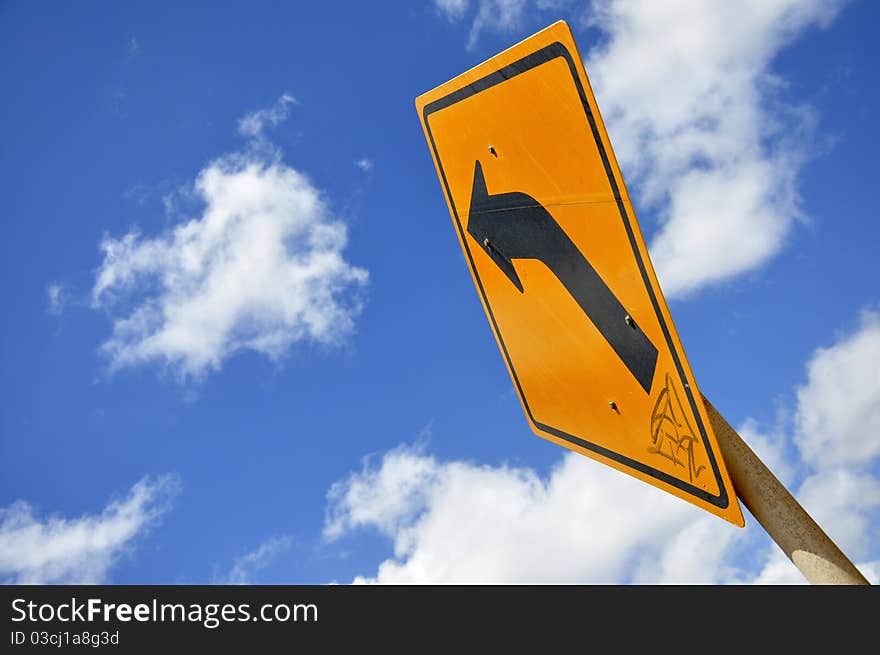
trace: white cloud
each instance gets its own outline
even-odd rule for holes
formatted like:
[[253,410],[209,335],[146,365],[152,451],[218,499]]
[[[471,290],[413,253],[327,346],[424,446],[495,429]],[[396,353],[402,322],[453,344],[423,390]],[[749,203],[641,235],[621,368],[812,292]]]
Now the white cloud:
[[[439,462],[417,450],[402,446],[386,454],[377,465],[369,465],[332,488],[326,535],[335,539],[359,527],[374,527],[394,541],[394,557],[381,563],[374,576],[360,577],[357,582],[406,583],[493,583],[658,581],[672,575],[684,575],[683,581],[699,582],[715,580],[718,559],[725,543],[737,530],[662,492],[576,455],[568,454],[545,480],[528,468],[481,466],[466,462]],[[714,529],[714,547],[691,550],[693,539],[703,546],[705,524]],[[653,548],[658,542],[671,544],[667,550]]]
[[462,18],[468,8],[469,3],[468,0],[434,0],[435,5],[439,11],[451,20],[457,20]]
[[[880,452],[880,366],[880,314],[863,312],[858,330],[837,340],[833,345],[815,351],[806,366],[807,382],[797,388],[797,402],[787,435],[778,429],[769,437],[761,434],[757,422],[749,420],[741,434],[763,457],[768,450],[772,454],[764,461],[782,479],[791,479],[793,470],[798,467],[804,472],[797,494],[798,500],[848,556],[858,558],[878,555],[870,549],[880,540],[880,482],[876,467]],[[777,559],[770,563],[761,578],[773,579],[783,565]],[[783,461],[782,453],[787,444],[796,451],[796,462]]]
[[279,99],[272,107],[258,110],[247,114],[239,120],[238,131],[243,136],[254,138],[262,138],[264,130],[267,126],[274,126],[287,119],[289,115],[290,106],[298,103],[292,95],[285,93]]
[[880,536],[880,524],[877,519],[880,514],[880,478],[869,472],[855,472],[841,467],[818,471],[806,479],[799,489],[798,498],[808,512],[847,555],[857,558],[863,558],[871,555],[871,545],[877,543]]
[[254,574],[268,566],[274,558],[292,545],[292,539],[287,536],[276,536],[265,541],[254,550],[236,558],[228,573],[215,579],[215,584],[247,585],[252,584]]
[[[491,582],[496,583],[568,582],[577,583],[799,583],[803,578],[752,519],[742,531],[672,496],[578,455],[568,453],[546,478],[526,468],[484,466],[460,461],[442,462],[424,453],[423,447],[398,447],[334,485],[329,493],[325,537],[336,540],[364,528],[375,529],[393,542],[393,556],[379,563],[375,572],[357,577],[356,582],[405,583]],[[817,350],[807,367],[809,381],[798,392],[799,402],[793,417],[767,437],[755,420],[746,421],[743,435],[785,479],[796,480],[798,470],[803,483],[792,487],[802,504],[847,554],[861,562],[866,578],[877,580],[880,530],[880,480],[877,475],[878,450],[863,447],[864,459],[854,461],[846,422],[837,430],[831,419],[839,411],[863,425],[872,420],[875,405],[863,402],[864,394],[850,394],[851,405],[815,402],[829,379],[845,386],[858,379],[880,394],[880,379],[860,377],[864,366],[879,360],[865,344],[871,343],[879,319],[867,313],[858,332],[827,348]],[[793,440],[790,426],[804,426],[804,415],[816,416],[815,425],[822,426],[822,458],[814,457],[810,439]],[[865,438],[878,439],[876,429]]]
[[97,584],[106,582],[109,571],[122,554],[130,550],[136,538],[143,535],[170,507],[170,499],[179,491],[180,483],[176,477],[167,475],[153,478],[146,477],[134,485],[125,499],[111,501],[100,514],[68,518],[56,516],[38,517],[26,501],[17,501],[5,508],[0,508],[0,581],[18,584]]
[[817,350],[807,367],[808,383],[797,390],[798,413],[796,424],[795,439],[805,458],[813,467],[822,468],[834,465],[856,465],[880,457],[880,315],[868,311],[862,315],[860,330],[831,347]]
[[[770,70],[776,54],[808,28],[828,25],[846,0],[663,0],[594,0],[588,23],[604,34],[600,44],[584,43],[585,64],[623,172],[642,207],[653,210],[661,225],[649,248],[665,294],[680,297],[755,269],[779,252],[802,213],[797,188],[799,173],[811,154],[811,132],[817,118],[811,107],[783,102],[784,82]],[[472,49],[482,31],[515,32],[531,21],[570,6],[565,0],[477,0],[467,46]],[[451,20],[462,20],[468,12],[466,3],[435,1],[438,8]]]
[[482,31],[489,29],[502,32],[513,32],[521,23],[528,4],[527,0],[479,0],[477,11],[472,24],[468,39],[467,48],[474,48]]
[[432,486],[437,474],[437,463],[433,458],[422,456],[420,447],[411,448],[402,446],[385,454],[380,468],[372,467],[369,460],[365,460],[362,472],[350,475],[346,481],[335,483],[328,493],[330,505],[325,524],[324,533],[327,538],[334,539],[348,529],[370,524],[389,537],[399,530],[403,523],[412,519],[414,515],[425,503],[425,495]]
[[59,282],[52,282],[46,287],[47,301],[47,306],[46,311],[51,315],[56,316],[60,316],[63,312],[70,298],[69,294],[65,285]]
[[880,542],[880,479],[877,475],[877,463],[880,458],[880,315],[866,310],[861,316],[859,328],[852,334],[843,336],[830,347],[818,349],[807,364],[807,382],[797,389],[797,408],[793,423],[793,439],[803,460],[812,469],[801,488],[802,501],[805,507],[845,551],[859,558],[870,555],[870,544]]
[[771,551],[763,566],[755,577],[750,582],[757,585],[803,585],[808,583],[804,577],[780,549],[776,548]]
[[374,166],[374,162],[368,158],[364,157],[354,161],[354,165],[365,173],[369,173],[373,170]]
[[872,585],[876,585],[880,584],[880,560],[868,562],[859,565],[859,569],[866,578]]
[[[573,4],[573,0],[502,0],[476,0],[475,5],[476,9],[472,19],[467,42],[467,49],[475,48],[482,33],[489,31],[510,34],[522,28],[531,14],[538,15],[548,12],[557,12],[564,8]],[[467,14],[472,4],[467,0],[434,0],[434,4],[440,13],[452,22],[462,20]]]
[[751,0],[744,2],[671,0],[662,2],[605,0],[595,2],[593,23],[605,33],[608,41],[590,51],[585,62],[624,173],[646,205],[659,210],[662,226],[649,248],[665,293],[678,297],[753,269],[778,252],[800,212],[796,185],[798,172],[806,160],[805,133],[811,118],[810,108],[783,106],[777,92],[783,83],[772,75],[770,66],[777,53],[808,27],[829,24],[842,2],[811,0]]
[[[278,360],[294,343],[306,341],[329,345],[341,343],[354,330],[354,321],[361,309],[361,291],[369,278],[367,272],[348,263],[342,253],[347,243],[347,227],[333,216],[324,197],[305,174],[283,163],[278,152],[252,140],[247,151],[224,156],[208,164],[197,176],[193,189],[204,205],[200,216],[180,223],[164,233],[148,237],[134,231],[117,238],[106,235],[100,246],[104,256],[92,292],[93,306],[108,310],[113,319],[113,331],[100,348],[109,358],[112,369],[149,362],[165,363],[183,378],[196,377],[220,368],[224,360],[242,350],[252,350]],[[291,100],[285,95],[273,109],[255,112],[242,120],[241,131],[259,140],[265,124],[277,122]]]
[[132,36],[128,40],[126,49],[129,59],[136,56],[141,53],[141,48],[139,43],[136,37]]

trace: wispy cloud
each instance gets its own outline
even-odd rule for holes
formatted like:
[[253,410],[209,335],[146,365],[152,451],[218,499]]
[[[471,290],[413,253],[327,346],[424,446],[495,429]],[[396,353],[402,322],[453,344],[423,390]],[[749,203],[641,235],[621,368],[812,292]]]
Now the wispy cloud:
[[111,501],[100,514],[68,518],[56,516],[39,517],[32,506],[23,500],[0,509],[0,579],[7,583],[24,584],[99,584],[107,581],[109,571],[123,554],[131,549],[136,539],[146,533],[170,507],[171,500],[180,490],[180,481],[176,476],[167,475],[156,477],[146,477],[134,485],[124,499]]
[[214,583],[219,584],[244,585],[253,584],[254,575],[261,570],[265,569],[277,556],[290,548],[293,542],[292,538],[288,536],[277,536],[269,539],[260,544],[256,549],[235,559],[229,571],[223,575],[215,576]]
[[530,18],[549,16],[552,11],[557,15],[560,10],[578,4],[573,0],[476,0],[472,3],[468,0],[434,0],[434,4],[439,13],[451,21],[460,21],[469,15],[474,7],[466,44],[468,49],[474,49],[478,44],[481,34],[485,32],[494,32],[510,34],[523,27]]
[[291,106],[298,103],[292,95],[284,93],[273,106],[251,112],[239,119],[238,132],[245,137],[256,138],[264,137],[264,130],[268,127],[274,127],[288,118]]
[[133,58],[139,54],[140,54],[141,50],[140,44],[135,36],[131,36],[128,41],[126,46],[127,54],[129,58]]
[[61,315],[70,299],[70,295],[65,285],[60,282],[52,282],[47,285],[46,289],[47,305],[46,310],[50,315],[57,316]]
[[277,360],[295,343],[309,341],[325,345],[341,344],[353,331],[368,273],[344,260],[343,252],[347,243],[347,226],[333,215],[324,196],[305,174],[285,164],[276,148],[265,147],[264,128],[282,121],[293,98],[284,94],[274,107],[249,114],[240,122],[239,131],[250,137],[246,149],[215,159],[200,171],[192,188],[194,196],[204,205],[199,216],[183,221],[164,233],[146,237],[135,230],[120,237],[105,236],[100,245],[103,256],[92,291],[92,306],[106,310],[113,318],[113,333],[100,347],[114,369],[151,362],[166,364],[183,379],[196,378],[219,368],[232,354],[249,349]]
[[[567,454],[546,478],[527,468],[483,466],[463,461],[442,462],[424,452],[424,447],[400,446],[334,485],[330,490],[324,532],[327,539],[339,539],[363,528],[374,529],[392,541],[395,554],[355,581],[388,583],[513,582],[652,583],[802,583],[802,577],[753,520],[741,531],[676,498],[576,454]],[[775,469],[782,462],[785,476],[801,483],[792,486],[802,503],[847,553],[861,561],[864,574],[876,582],[879,570],[880,479],[876,473],[880,452],[880,374],[875,364],[880,358],[880,316],[867,313],[858,331],[815,353],[807,365],[807,382],[798,389],[798,402],[790,422],[767,436],[753,420],[741,431],[750,441],[759,441],[762,454]],[[869,445],[854,444],[852,426],[862,426],[858,433]]]
[[469,2],[468,0],[434,0],[434,3],[439,12],[451,20],[457,20],[462,18],[468,8]]
[[368,158],[364,157],[354,161],[354,165],[358,168],[365,173],[370,173],[374,168],[374,162]]

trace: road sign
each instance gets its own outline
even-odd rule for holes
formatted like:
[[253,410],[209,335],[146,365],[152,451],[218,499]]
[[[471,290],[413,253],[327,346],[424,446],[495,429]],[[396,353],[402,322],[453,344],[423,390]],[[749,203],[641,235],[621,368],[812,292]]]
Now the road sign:
[[653,484],[741,526],[744,521],[704,405],[656,277],[622,177],[571,32],[565,22],[559,22],[418,98],[416,105],[468,266],[530,425],[536,434]]

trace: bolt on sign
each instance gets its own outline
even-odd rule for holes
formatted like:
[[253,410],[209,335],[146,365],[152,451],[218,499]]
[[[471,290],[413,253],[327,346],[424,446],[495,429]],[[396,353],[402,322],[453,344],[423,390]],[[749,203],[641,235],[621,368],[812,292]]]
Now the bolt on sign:
[[578,51],[567,23],[559,22],[416,99],[416,106],[468,266],[532,430],[538,435],[648,482],[742,527],[744,521],[714,433],[658,281]]

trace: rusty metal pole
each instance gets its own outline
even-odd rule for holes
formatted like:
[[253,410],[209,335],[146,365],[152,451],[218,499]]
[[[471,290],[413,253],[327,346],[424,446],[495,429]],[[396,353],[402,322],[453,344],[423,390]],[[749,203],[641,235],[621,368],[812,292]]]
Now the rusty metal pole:
[[737,495],[755,518],[811,584],[870,585],[868,581],[771,472],[708,400],[702,396]]

